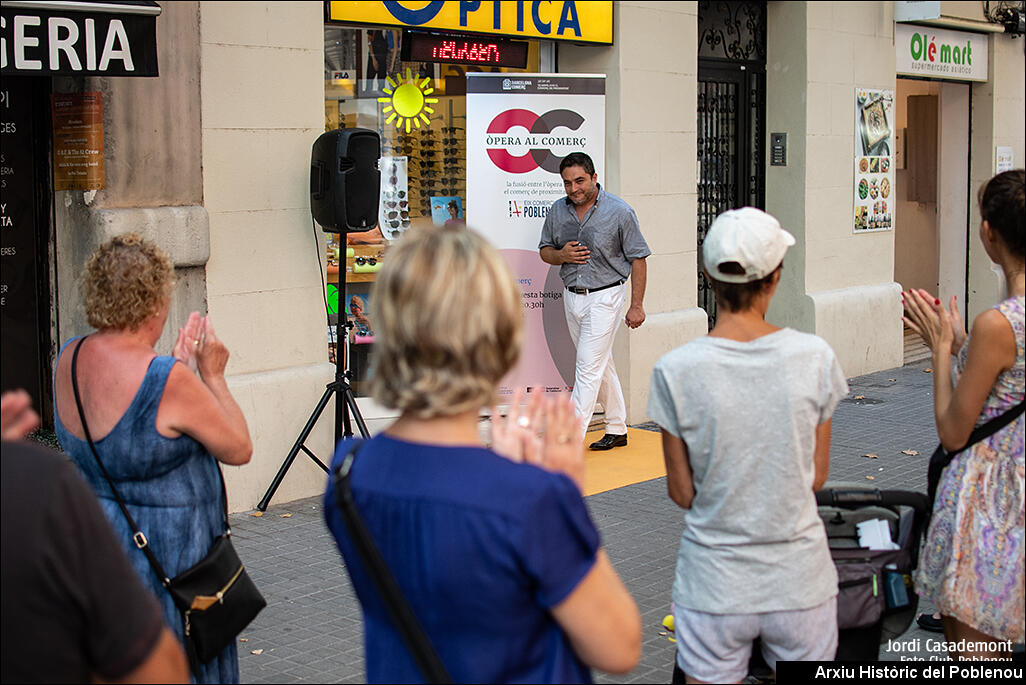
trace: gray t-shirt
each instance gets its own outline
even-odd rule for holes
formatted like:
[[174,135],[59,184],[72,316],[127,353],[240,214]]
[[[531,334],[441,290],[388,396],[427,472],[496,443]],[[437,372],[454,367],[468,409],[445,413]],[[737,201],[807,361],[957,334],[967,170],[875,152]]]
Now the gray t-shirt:
[[548,246],[560,250],[568,241],[578,241],[588,247],[590,254],[587,264],[561,264],[560,274],[565,286],[584,288],[600,288],[626,279],[630,274],[632,260],[649,256],[651,252],[641,233],[636,213],[624,200],[600,188],[594,204],[580,221],[575,208],[568,198],[557,200],[550,209],[544,222],[538,249]]
[[837,578],[813,494],[815,427],[831,418],[835,407],[849,389],[832,349],[819,337],[785,328],[747,343],[709,336],[698,338],[664,355],[654,367],[647,415],[668,432],[685,440],[696,491],[691,508],[686,512],[673,592],[674,603],[685,608],[715,614],[754,613],[812,608],[837,595]]

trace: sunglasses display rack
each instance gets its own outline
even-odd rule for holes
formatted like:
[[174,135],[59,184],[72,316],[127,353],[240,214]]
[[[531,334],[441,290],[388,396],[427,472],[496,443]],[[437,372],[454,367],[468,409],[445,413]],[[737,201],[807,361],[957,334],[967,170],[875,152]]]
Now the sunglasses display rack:
[[379,163],[380,176],[379,225],[382,235],[390,241],[398,238],[410,225],[409,172],[407,155],[399,156],[381,156]]
[[[397,134],[395,141],[382,147],[391,153],[405,156],[408,161],[408,209],[411,217],[430,217],[430,200],[431,196],[456,196],[465,197],[465,169],[466,147],[465,136],[462,127],[443,126],[436,129],[426,128],[406,134]],[[383,174],[383,188],[387,186]],[[382,227],[389,226],[383,220]],[[387,230],[383,229],[383,233],[388,236]]]

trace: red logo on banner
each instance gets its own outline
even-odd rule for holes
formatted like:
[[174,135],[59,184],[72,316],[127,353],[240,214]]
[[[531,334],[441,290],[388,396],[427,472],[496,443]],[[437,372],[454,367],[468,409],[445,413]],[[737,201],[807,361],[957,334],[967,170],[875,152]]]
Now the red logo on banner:
[[[558,127],[565,127],[575,132],[584,122],[583,117],[576,112],[563,109],[550,111],[540,115],[524,109],[511,109],[497,115],[490,123],[487,129],[489,138],[507,133],[513,128],[520,126],[532,133],[544,136],[539,138],[533,135],[529,140],[531,145],[535,143],[552,147],[559,146],[584,147],[584,138],[566,137],[544,137]],[[531,149],[523,156],[513,156],[504,148],[487,148],[487,155],[498,168],[509,173],[526,173],[538,168],[557,175],[562,157],[553,154],[549,148],[541,147]]]

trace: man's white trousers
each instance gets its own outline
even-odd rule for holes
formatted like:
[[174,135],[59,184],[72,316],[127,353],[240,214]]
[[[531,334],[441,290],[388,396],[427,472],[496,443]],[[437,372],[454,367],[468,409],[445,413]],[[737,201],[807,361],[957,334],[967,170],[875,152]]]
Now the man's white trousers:
[[585,431],[593,415],[597,401],[601,401],[605,412],[606,433],[621,435],[627,432],[625,403],[613,360],[612,349],[616,331],[623,319],[627,284],[614,287],[580,296],[564,289],[564,307],[570,335],[576,347],[576,370],[572,398],[578,415],[582,417]]

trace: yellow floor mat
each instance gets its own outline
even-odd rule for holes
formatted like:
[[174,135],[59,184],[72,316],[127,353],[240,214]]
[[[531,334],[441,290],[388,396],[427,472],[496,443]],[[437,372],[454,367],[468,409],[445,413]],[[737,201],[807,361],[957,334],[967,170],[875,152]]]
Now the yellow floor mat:
[[[628,445],[605,451],[592,451],[585,448],[587,468],[585,480],[585,495],[591,495],[665,476],[665,467],[662,452],[660,433],[641,429],[628,428]],[[602,431],[595,431],[587,434],[585,441],[585,447],[603,436]]]

